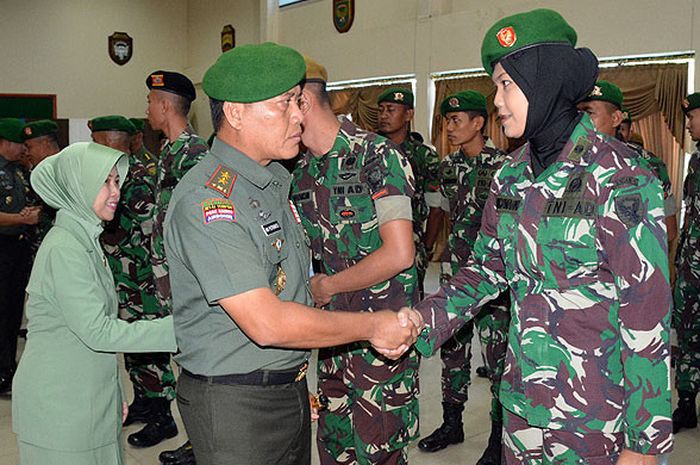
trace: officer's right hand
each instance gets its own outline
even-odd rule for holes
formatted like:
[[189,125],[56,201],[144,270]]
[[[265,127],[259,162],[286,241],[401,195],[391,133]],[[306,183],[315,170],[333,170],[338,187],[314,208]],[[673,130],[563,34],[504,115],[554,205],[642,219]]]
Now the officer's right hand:
[[423,326],[423,322],[422,317],[418,313],[411,309],[403,308],[399,313],[387,310],[373,313],[370,315],[375,319],[374,326],[374,334],[369,340],[373,347],[380,353],[391,359],[397,359],[406,352],[415,341],[422,330]]
[[31,225],[36,225],[39,221],[41,211],[41,207],[26,207],[19,212],[22,217],[24,224]]

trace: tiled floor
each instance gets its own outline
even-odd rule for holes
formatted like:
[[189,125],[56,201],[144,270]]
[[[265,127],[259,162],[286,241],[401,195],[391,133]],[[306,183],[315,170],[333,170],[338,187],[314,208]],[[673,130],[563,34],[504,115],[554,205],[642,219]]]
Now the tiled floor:
[[[453,446],[434,454],[423,453],[413,444],[409,450],[409,462],[413,465],[474,465],[481,455],[486,444],[490,428],[488,413],[490,398],[487,381],[472,375],[473,383],[470,389],[470,397],[465,410],[464,418],[466,438],[463,444]],[[441,422],[440,391],[440,360],[435,358],[423,360],[420,372],[422,393],[420,402],[421,414],[421,430],[424,435],[430,434]],[[0,465],[15,465],[19,463],[14,434],[11,430],[11,398],[0,396]],[[700,454],[698,454],[698,442],[700,438],[700,429],[683,432],[676,437],[675,449],[668,462],[673,465],[691,465],[700,464]],[[161,451],[179,446],[185,439],[182,434],[151,449],[136,449],[126,445],[127,465],[158,465],[157,455]],[[425,287],[430,290],[435,288],[436,269],[432,268]],[[125,428],[125,436],[137,430],[141,426],[136,425]],[[315,386],[315,375],[310,375],[310,385]],[[480,358],[477,353],[475,358],[474,367],[479,365]],[[318,458],[314,456],[312,463],[318,465]],[[181,425],[179,414],[175,412],[179,424]]]

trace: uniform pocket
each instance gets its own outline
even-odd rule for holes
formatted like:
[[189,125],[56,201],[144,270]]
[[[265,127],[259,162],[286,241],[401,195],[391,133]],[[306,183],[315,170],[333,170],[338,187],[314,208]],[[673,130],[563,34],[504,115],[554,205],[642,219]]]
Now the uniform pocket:
[[595,241],[596,233],[595,219],[589,218],[565,217],[544,217],[539,225],[536,241],[539,249],[538,258],[545,275],[545,280],[550,283],[559,282],[563,279],[573,280],[590,276],[598,270],[599,264],[598,252]]

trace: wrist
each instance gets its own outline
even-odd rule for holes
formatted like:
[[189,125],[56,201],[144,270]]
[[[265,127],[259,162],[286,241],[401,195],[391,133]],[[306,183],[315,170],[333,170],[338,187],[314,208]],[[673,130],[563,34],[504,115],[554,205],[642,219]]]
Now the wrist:
[[336,283],[335,275],[329,275],[322,279],[320,283],[321,288],[322,292],[330,297],[332,297],[336,294],[335,281]]

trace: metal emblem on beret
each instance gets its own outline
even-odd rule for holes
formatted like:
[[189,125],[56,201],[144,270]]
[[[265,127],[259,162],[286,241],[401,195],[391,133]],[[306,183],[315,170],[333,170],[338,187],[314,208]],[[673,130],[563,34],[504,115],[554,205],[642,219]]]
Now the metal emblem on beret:
[[395,92],[394,95],[394,100],[403,102],[404,100],[404,94],[401,92]]
[[592,97],[595,96],[603,96],[602,90],[601,90],[600,86],[596,85],[595,85],[593,89],[589,95]]
[[351,27],[354,20],[354,12],[355,0],[333,0],[333,20],[336,30],[340,33],[346,33]]
[[151,77],[151,85],[154,87],[159,87],[164,86],[164,78],[163,74],[152,74]]
[[221,34],[221,47],[222,53],[235,48],[235,28],[230,24],[223,26]]
[[502,47],[506,48],[510,48],[515,44],[517,40],[517,36],[515,31],[512,26],[508,26],[501,29],[497,32],[496,36],[499,43]]
[[454,97],[453,97],[449,99],[448,103],[451,108],[458,108],[459,106],[459,102],[458,98]]
[[25,127],[24,130],[24,134],[28,136],[30,136],[32,135],[32,131],[31,127]]
[[682,103],[683,108],[687,108],[686,109],[689,107],[690,103],[687,98],[683,100]]
[[629,112],[625,111],[626,112],[622,112],[623,121],[624,120],[629,119],[630,117]]
[[133,40],[127,33],[121,32],[115,32],[110,36],[108,38],[108,50],[110,58],[118,65],[124,65],[130,60],[133,54]]
[[646,212],[640,194],[632,194],[630,195],[616,197],[614,202],[617,215],[622,222],[627,226],[631,228],[637,226],[641,221]]

